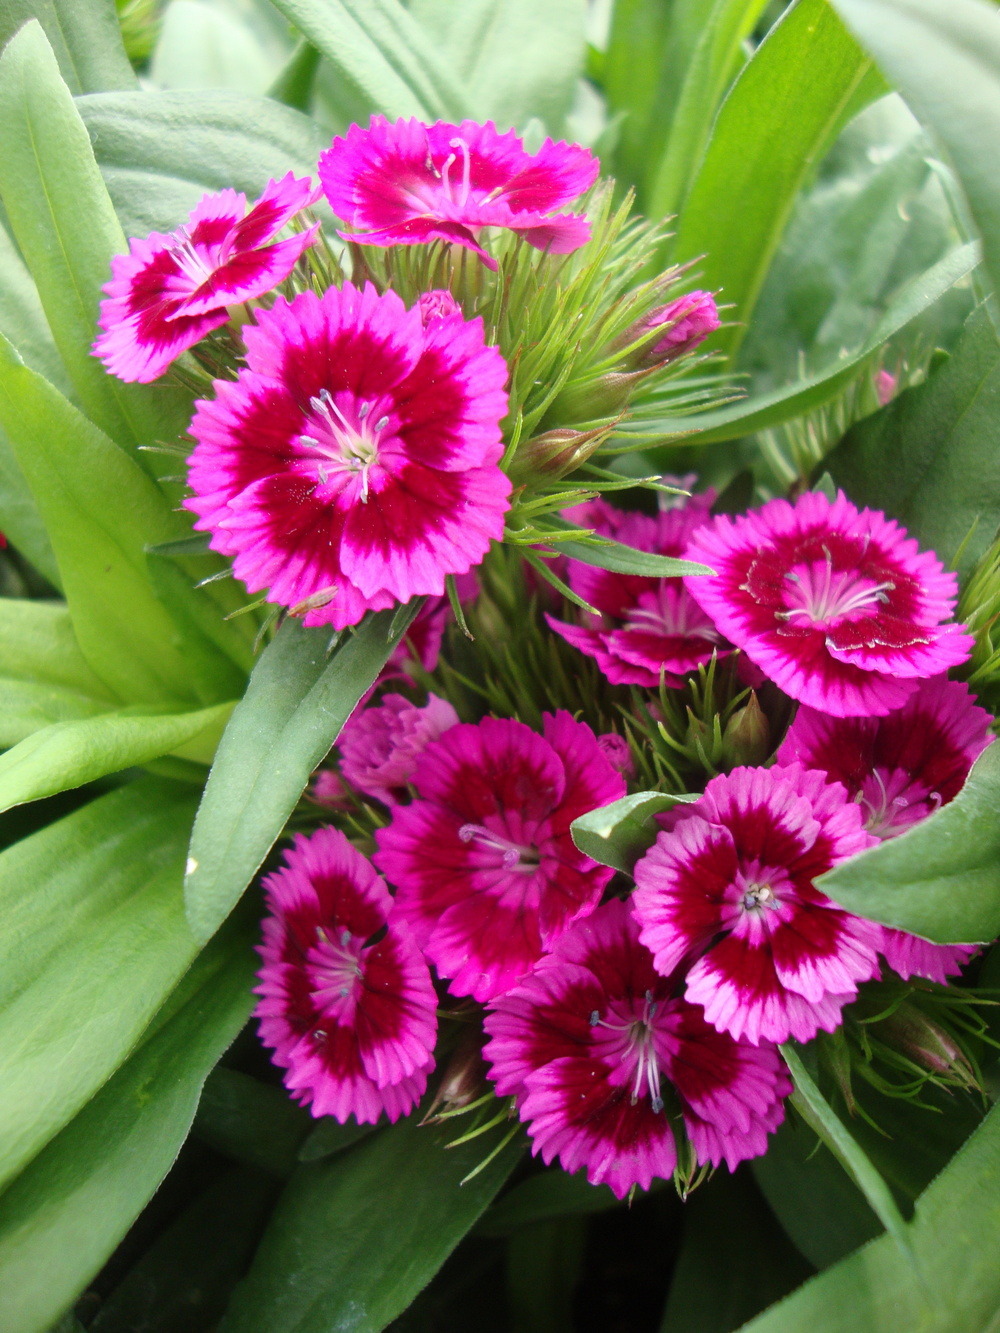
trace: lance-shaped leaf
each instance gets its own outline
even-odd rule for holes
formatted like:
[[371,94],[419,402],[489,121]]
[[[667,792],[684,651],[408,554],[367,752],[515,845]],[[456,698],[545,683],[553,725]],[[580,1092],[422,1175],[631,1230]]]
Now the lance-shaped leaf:
[[577,848],[595,861],[630,874],[637,860],[652,846],[658,831],[653,816],[670,808],[675,804],[692,802],[698,798],[696,794],[672,794],[657,792],[640,792],[625,797],[575,819],[570,826],[571,835]]
[[136,88],[137,81],[124,49],[116,8],[112,0],[27,0],[7,0],[0,14],[0,50],[24,24],[32,19],[39,21],[57,58],[62,76],[73,94],[120,88]]
[[307,630],[289,618],[258,661],[243,700],[238,704],[221,741],[194,827],[185,883],[188,916],[195,934],[206,940],[228,915],[277,839],[312,773],[330,748],[355,705],[374,680],[418,609],[419,599],[399,610],[370,614],[354,632],[343,635],[333,655],[328,655],[329,631],[321,628]]
[[904,833],[840,864],[816,881],[825,893],[854,913],[941,943],[974,942],[996,939],[1000,930],[1000,744],[993,743],[977,759],[961,792],[954,800]]
[[251,987],[255,957],[245,930],[222,935],[202,954],[164,1006],[139,1049],[13,1182],[0,1201],[0,1284],[5,1294],[0,1326],[9,1330],[48,1329],[101,1267],[170,1168],[192,1122],[206,1075],[246,1021],[252,1004]]
[[[654,578],[677,577],[685,575],[710,575],[716,572],[704,565],[638,549],[600,535],[586,540],[565,540],[555,537],[552,545],[560,554],[583,563],[613,572]],[[546,518],[546,528],[557,533],[572,529],[573,525],[557,516],[551,515]]]
[[[501,1148],[510,1131],[506,1123],[457,1147],[446,1147],[456,1131],[419,1126],[415,1116],[380,1131],[341,1158],[302,1166],[289,1184],[272,1217],[249,1274],[238,1289],[219,1333],[326,1333],[335,1328],[377,1333],[401,1313],[436,1271],[493,1198],[522,1155],[525,1146],[521,1130]],[[462,1180],[499,1147],[498,1151],[481,1171],[463,1184]]]

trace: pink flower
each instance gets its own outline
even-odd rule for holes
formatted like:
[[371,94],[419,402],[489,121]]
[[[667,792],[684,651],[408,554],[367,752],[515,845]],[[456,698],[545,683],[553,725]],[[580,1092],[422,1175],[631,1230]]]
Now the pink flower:
[[405,926],[391,914],[392,900],[381,878],[339,831],[324,827],[309,837],[298,835],[281,868],[263,880],[270,915],[264,921],[263,963],[257,987],[261,1038],[273,1051],[273,1062],[286,1070],[285,1086],[317,1116],[331,1115],[343,1122],[352,1114],[361,1122],[375,1122],[384,1110],[392,1121],[411,1110],[425,1089],[436,1033],[436,997],[428,967]]
[[392,823],[376,833],[379,849],[375,862],[397,889],[396,907],[453,993],[485,1001],[514,985],[575,919],[594,910],[612,873],[575,849],[568,827],[577,816],[624,796],[625,782],[603,753],[592,730],[562,711],[544,715],[543,737],[516,720],[487,718],[478,724],[458,724],[425,748],[412,781],[419,799],[394,809]]
[[738,768],[709,782],[701,799],[679,809],[671,831],[659,833],[655,846],[636,864],[634,904],[643,942],[653,951],[656,969],[665,976],[687,966],[686,998],[704,1006],[706,1020],[720,1030],[751,1042],[811,1039],[818,1029],[832,1030],[839,1024],[841,1007],[856,994],[857,984],[877,975],[881,928],[841,910],[813,886],[816,877],[848,857],[877,841],[863,829],[861,811],[839,785],[826,784],[825,775],[795,766],[769,769]]
[[[968,687],[942,676],[920,683],[904,706],[883,718],[833,718],[801,706],[778,752],[779,763],[799,762],[806,768],[825,771],[829,781],[842,784],[850,797],[860,804],[868,831],[882,840],[895,837],[957,796],[975,759],[990,742],[991,715],[976,705]],[[881,951],[893,969],[903,977],[919,975],[939,982],[958,971],[975,950],[967,945],[937,945],[899,930],[885,928]]]
[[953,614],[957,592],[956,575],[946,573],[933,553],[919,553],[916,542],[881,513],[857,509],[841,492],[833,502],[820,493],[809,492],[794,502],[776,499],[737,520],[722,515],[696,532],[684,556],[716,569],[717,576],[685,579],[692,596],[723,633],[792,698],[835,716],[884,715],[903,705],[915,689],[917,680],[938,674],[967,659],[973,641],[960,624],[941,624]]
[[272,240],[298,212],[315,202],[321,192],[307,179],[297,179],[290,173],[279,181],[270,181],[259,201],[246,213],[246,197],[230,189],[204,196],[179,231],[130,240],[130,253],[112,258],[112,279],[104,288],[108,298],[102,302],[99,323],[103,331],[92,347],[111,373],[126,381],[150,382],[164,373],[176,358],[230,318],[226,308],[260,297],[284,281],[313,240],[319,224],[280,242]]
[[[614,573],[570,559],[565,573],[571,589],[601,613],[595,616],[584,613],[584,624],[572,624],[546,615],[549,626],[571,645],[594,659],[610,682],[658,688],[661,682],[670,687],[680,687],[689,673],[710,660],[723,641],[712,622],[693,599],[680,579],[660,579]],[[708,511],[715,494],[709,491],[677,507],[663,509],[654,516],[620,510],[599,499],[566,512],[574,523],[644,551],[680,558],[696,530],[709,521]]]
[[419,708],[400,694],[390,693],[382,696],[379,704],[355,711],[344,726],[338,741],[341,757],[340,772],[350,786],[391,806],[396,804],[412,778],[418,762],[427,745],[460,721],[451,703],[431,693],[425,706]]
[[590,227],[582,215],[553,212],[584,193],[595,181],[600,164],[585,148],[547,139],[536,154],[529,154],[513,130],[500,135],[493,122],[426,125],[415,119],[391,122],[374,115],[367,130],[355,125],[320,156],[318,170],[330,207],[353,230],[340,234],[355,242],[385,246],[441,240],[470,248],[494,271],[498,265],[479,244],[483,227],[499,227],[514,231],[531,246],[558,254],[574,251],[589,240]]
[[498,466],[503,451],[499,423],[506,410],[506,365],[496,348],[484,344],[482,322],[455,316],[436,320],[425,330],[418,309],[406,310],[397,294],[346,285],[317,296],[310,291],[258,313],[256,325],[246,328],[247,366],[235,382],[217,381],[217,398],[199,402],[190,431],[198,442],[189,459],[189,481],[195,495],[185,503],[200,517],[195,527],[213,532],[211,547],[233,558],[234,573],[253,591],[268,588],[268,599],[304,615],[304,623],[342,627],[358,622],[368,609],[382,609],[421,594],[443,595],[445,575],[466,573],[502,535],[511,485]]
[[628,346],[654,329],[664,327],[664,335],[634,355],[636,367],[656,366],[670,363],[696,349],[709,335],[720,327],[717,305],[713,296],[708,292],[696,290],[655,309],[633,325],[618,341]]
[[734,1166],[765,1151],[767,1136],[784,1118],[783,1098],[792,1088],[774,1046],[750,1046],[710,1027],[696,1008],[677,996],[673,981],[657,974],[626,903],[614,899],[571,927],[519,986],[492,1001],[484,1026],[492,1039],[483,1050],[499,1094],[516,1096],[520,1118],[527,1123],[534,1150],[549,1164],[556,1156],[568,1173],[584,1168],[591,1184],[606,1183],[620,1199],[635,1185],[648,1188],[653,1178],[670,1178],[678,1161],[674,1134],[682,1124],[699,1163]]

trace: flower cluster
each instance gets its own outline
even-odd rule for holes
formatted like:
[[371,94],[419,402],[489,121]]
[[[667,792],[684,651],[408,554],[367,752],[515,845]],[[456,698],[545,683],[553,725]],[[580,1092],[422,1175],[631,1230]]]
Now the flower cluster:
[[[94,351],[122,379],[149,381],[168,371],[199,394],[190,425],[187,510],[248,590],[310,626],[352,627],[369,613],[422,598],[406,638],[354,712],[296,814],[297,833],[263,884],[267,905],[257,1006],[261,1035],[291,1092],[317,1115],[393,1120],[415,1109],[438,1057],[470,1045],[487,1082],[460,1106],[504,1099],[542,1157],[618,1194],[762,1154],[792,1089],[778,1046],[836,1030],[862,987],[883,973],[942,984],[968,961],[977,944],[938,945],[850,913],[823,893],[823,874],[953,801],[990,736],[991,717],[948,672],[967,660],[972,639],[954,619],[957,580],[888,517],[816,491],[772,500],[738,517],[712,513],[717,497],[691,477],[629,480],[600,463],[600,452],[644,389],[662,396],[720,319],[711,293],[671,291],[676,272],[635,285],[658,240],[656,230],[625,222],[587,149],[547,140],[536,153],[494,126],[376,118],[333,142],[317,163],[320,186],[288,175],[251,206],[232,190],[205,197],[179,231],[138,240],[114,264]],[[574,837],[574,822],[647,786],[688,798],[637,830],[646,852],[623,862]],[[308,211],[323,198],[338,222],[327,235]]]

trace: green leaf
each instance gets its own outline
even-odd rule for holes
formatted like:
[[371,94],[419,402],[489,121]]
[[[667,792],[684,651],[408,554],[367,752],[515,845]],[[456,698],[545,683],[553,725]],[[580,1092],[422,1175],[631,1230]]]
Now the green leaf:
[[330,144],[329,136],[304,115],[269,99],[224,91],[151,92],[96,95],[79,99],[77,106],[91,139],[96,158],[122,224],[129,235],[143,236],[151,230],[169,231],[181,224],[204,193],[232,187],[256,199],[270,178],[279,178],[290,170],[301,176],[315,175],[317,155]]
[[[34,371],[27,369],[7,342],[0,337],[0,422],[7,432],[52,540],[78,643],[93,671],[124,701],[160,703],[170,701],[218,702],[239,692],[243,675],[219,651],[199,652],[200,638],[190,623],[198,621],[198,608],[191,608],[187,624],[164,606],[162,594],[150,579],[144,548],[147,543],[169,540],[189,531],[186,521],[173,511],[165,496],[135,462]],[[204,595],[187,587],[186,597],[196,604]],[[170,610],[181,609],[176,598]]]
[[[0,1285],[5,1292],[0,1327],[7,1333],[46,1330],[101,1267],[170,1168],[190,1126],[207,1073],[246,1021],[252,1002],[250,990],[256,959],[245,933],[228,932],[205,951],[165,1005],[155,1030],[110,1080],[20,1174],[0,1200]],[[104,984],[118,995],[116,969],[112,959]],[[86,1011],[73,999],[73,1016],[86,1019]],[[59,1015],[65,1029],[65,1011]]]
[[967,574],[986,549],[1000,523],[1000,343],[985,309],[981,308],[972,314],[953,353],[923,384],[898,396],[886,408],[856,424],[824,463],[837,484],[843,486],[855,503],[886,511],[905,525],[923,546],[935,550],[945,565]]
[[909,1255],[909,1242],[906,1225],[890,1189],[855,1139],[825,1099],[805,1067],[794,1046],[788,1042],[780,1049],[795,1086],[791,1103],[840,1163],[864,1196],[872,1210],[903,1252]]
[[156,86],[163,89],[224,89],[251,94],[264,94],[278,72],[282,58],[281,48],[267,50],[250,23],[221,5],[204,3],[200,0],[170,0],[163,14],[149,72]]
[[600,863],[631,874],[636,861],[652,846],[658,831],[652,817],[678,803],[694,802],[698,794],[672,794],[657,792],[640,792],[625,797],[575,819],[569,828],[577,849]]
[[345,635],[331,657],[326,653],[330,638],[328,629],[305,630],[296,620],[287,620],[261,657],[221,741],[192,836],[185,887],[188,916],[193,930],[203,940],[211,936],[232,909],[280,834],[309,777],[330,748],[358,699],[371,685],[418,610],[419,599],[404,609],[370,614],[354,632]]
[[459,122],[469,110],[469,98],[426,33],[396,0],[276,0],[276,7],[330,61],[344,79],[374,103],[387,117],[414,116],[428,121],[442,118]]
[[676,434],[675,443],[706,444],[733,439],[780,424],[833,400],[860,372],[881,346],[912,321],[973,270],[980,259],[977,245],[967,244],[952,251],[925,273],[909,282],[894,300],[871,335],[859,349],[837,360],[811,376],[768,393],[757,394],[720,409],[682,417],[658,419],[647,427],[658,436]]
[[208,764],[233,705],[223,704],[196,711],[152,714],[133,709],[119,710],[88,718],[57,722],[36,731],[0,757],[0,810],[80,786],[98,778],[172,754]]
[[1000,935],[1000,821],[996,818],[1000,802],[1000,744],[993,743],[977,760],[957,798],[906,832],[842,863],[816,881],[825,894],[855,913],[941,943],[989,941]]
[[301,1167],[278,1204],[246,1280],[239,1286],[219,1333],[327,1333],[333,1329],[349,1329],[354,1333],[377,1333],[407,1307],[493,1198],[525,1150],[520,1131],[479,1173],[462,1185],[462,1180],[500,1144],[509,1132],[506,1124],[455,1148],[445,1146],[454,1133],[420,1127],[413,1116],[373,1135],[341,1158]]
[[[475,1235],[487,1237],[506,1237],[525,1227],[562,1218],[593,1215],[622,1205],[607,1185],[591,1185],[583,1171],[570,1175],[560,1167],[553,1167],[530,1176],[515,1185],[484,1213],[476,1227]],[[653,1189],[664,1183],[655,1181]]]
[[278,1178],[290,1176],[298,1161],[298,1152],[314,1122],[308,1112],[291,1101],[284,1088],[263,1083],[234,1069],[219,1067],[209,1074],[192,1130],[194,1135],[209,1146],[241,1163]]
[[151,778],[128,783],[0,853],[0,915],[5,923],[0,958],[0,1183],[9,1180],[51,1139],[126,1058],[165,996],[192,961],[197,947],[184,919],[181,880],[184,852],[195,804],[189,789]]
[[1000,37],[995,6],[973,0],[869,0],[831,0],[844,19],[905,98],[919,120],[928,126],[945,148],[967,196],[972,215],[983,239],[984,261],[995,291],[1000,292],[1000,180],[983,145],[1000,132]]
[[721,291],[721,299],[733,307],[727,314],[734,324],[713,337],[711,344],[734,357],[798,192],[807,175],[849,119],[884,90],[884,84],[826,0],[800,0],[769,33],[743,71],[720,109],[704,159],[692,184],[679,222],[672,260],[698,262],[700,286]]
[[110,279],[110,257],[127,249],[125,239],[95,161],[86,132],[42,30],[35,21],[22,28],[0,57],[0,195],[15,237],[35,282],[55,341],[82,408],[95,424],[122,444],[137,445],[174,437],[185,424],[191,402],[186,395],[169,385],[127,385],[108,375],[90,350],[95,335],[102,286]]
[[120,88],[136,88],[137,80],[124,50],[114,0],[6,0],[0,15],[0,50],[28,20],[38,19],[58,61],[61,74],[73,94]]
[[374,1130],[374,1126],[350,1121],[342,1125],[332,1117],[328,1116],[320,1119],[302,1146],[298,1155],[301,1162],[309,1162],[318,1161],[343,1151],[366,1136]]
[[[710,575],[716,572],[702,565],[637,549],[602,536],[587,541],[559,540],[554,544],[559,553],[586,564],[618,573],[662,578],[689,575]],[[572,528],[572,524],[551,514],[546,521],[549,529],[564,530]]]
[[740,1330],[744,1333],[886,1333],[920,1330],[936,1333],[988,1333],[996,1328],[1000,1302],[1000,1268],[995,1261],[1000,1233],[1000,1107],[995,1107],[961,1151],[920,1197],[907,1233],[917,1272],[889,1236],[880,1237],[805,1284],[801,1289]]

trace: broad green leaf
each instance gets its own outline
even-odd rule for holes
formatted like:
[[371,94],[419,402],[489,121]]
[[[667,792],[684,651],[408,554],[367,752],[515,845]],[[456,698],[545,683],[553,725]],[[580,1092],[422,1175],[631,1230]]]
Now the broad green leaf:
[[123,46],[114,0],[7,0],[0,12],[0,50],[24,24],[32,19],[39,21],[58,60],[60,73],[73,94],[121,88],[136,88],[137,82]]
[[0,960],[0,1182],[7,1182],[63,1127],[126,1058],[168,992],[190,964],[198,948],[184,919],[181,880],[184,852],[195,805],[189,789],[151,778],[128,783],[0,853],[0,917],[5,921]]
[[976,225],[982,235],[985,265],[995,290],[1000,293],[1000,181],[984,146],[1000,132],[1000,33],[995,6],[976,0],[889,0],[831,0],[844,19],[921,120],[945,147],[965,192]]
[[[569,1216],[587,1216],[620,1207],[621,1203],[607,1185],[591,1186],[583,1171],[570,1175],[557,1165],[529,1176],[514,1186],[484,1213],[475,1229],[476,1236],[503,1237],[513,1234],[524,1227]],[[655,1182],[654,1189],[666,1182]]]
[[1000,821],[996,818],[1000,802],[1000,744],[993,743],[976,761],[961,792],[954,800],[906,832],[842,863],[816,881],[826,894],[855,913],[939,942],[972,942],[995,939],[1000,933]]
[[330,61],[340,74],[388,117],[413,116],[426,120],[445,119],[460,121],[468,111],[468,95],[448,66],[438,55],[431,39],[397,0],[276,0],[276,7]]
[[[216,941],[203,953],[164,1007],[158,1027],[116,1073],[21,1173],[0,1200],[0,1287],[5,1292],[0,1313],[1,1333],[44,1333],[104,1263],[168,1171],[191,1125],[205,1076],[245,1022],[253,1000],[249,993],[256,959],[245,933],[232,932]],[[112,960],[104,984],[118,994],[116,969]],[[87,1012],[72,1001],[74,1018],[86,1020]]]
[[71,386],[45,317],[36,286],[6,226],[0,225],[0,331],[17,349],[19,354],[27,364],[44,375],[66,395],[72,393]]
[[[709,568],[699,564],[640,550],[602,536],[593,541],[559,540],[553,544],[560,554],[583,563],[618,573],[660,578],[687,575],[709,575],[715,572]],[[553,516],[547,520],[551,529],[570,529],[571,523]]]
[[298,1157],[301,1162],[311,1162],[330,1157],[344,1150],[368,1135],[376,1127],[366,1124],[360,1124],[354,1121],[341,1124],[332,1117],[328,1116],[319,1120],[299,1151]]
[[1000,342],[984,308],[979,309],[972,314],[951,357],[936,369],[925,383],[900,395],[885,408],[855,425],[824,463],[836,483],[844,487],[855,503],[886,511],[905,525],[924,547],[933,548],[944,563],[966,574],[983,554],[1000,522]]
[[742,45],[765,9],[767,0],[715,0],[694,45],[672,113],[664,123],[668,130],[662,151],[658,153],[655,136],[649,146],[648,188],[645,193],[647,213],[655,218],[679,214],[709,139],[717,109],[743,58]]
[[420,603],[415,601],[401,611],[370,614],[355,631],[345,634],[332,655],[328,655],[329,630],[305,630],[296,620],[287,620],[255,666],[244,698],[237,706],[220,744],[193,832],[185,884],[187,910],[192,929],[203,940],[211,936],[231,910],[279,836],[311,774],[328,751],[361,695],[366,691],[405,632]]
[[[144,544],[176,538],[189,528],[154,483],[133,460],[36,373],[24,366],[9,345],[0,337],[0,423],[7,432],[52,541],[79,645],[92,670],[124,701],[160,703],[171,701],[216,702],[235,696],[242,686],[243,673],[217,649],[203,648],[201,632],[177,618],[178,601],[168,610],[149,576]],[[189,599],[196,603],[203,595],[189,588]],[[197,621],[198,613],[192,610],[188,621]]]
[[157,42],[150,64],[150,78],[156,86],[165,89],[225,89],[248,94],[264,94],[276,75],[287,50],[269,51],[264,48],[250,25],[222,6],[197,0],[171,0],[164,11]]
[[659,418],[645,427],[658,436],[673,435],[675,443],[708,444],[738,438],[782,423],[831,401],[856,377],[884,343],[904,328],[975,268],[979,258],[978,246],[967,244],[951,252],[924,274],[908,283],[895,299],[871,335],[861,347],[804,379],[768,393],[753,395],[728,406],[707,412],[671,418]]
[[308,112],[311,104],[321,61],[321,55],[312,44],[303,38],[298,43],[267,90],[267,96],[293,109]]
[[127,385],[108,375],[90,350],[95,334],[102,286],[110,279],[110,258],[128,247],[92,153],[88,137],[41,27],[34,21],[22,28],[0,57],[0,195],[16,239],[37,287],[52,333],[81,406],[94,423],[124,446],[172,438],[183,426],[190,409],[187,396],[168,385]]
[[671,259],[698,262],[700,286],[720,292],[721,300],[733,307],[726,314],[735,323],[714,336],[710,343],[734,357],[797,194],[806,176],[849,119],[884,90],[884,82],[825,0],[800,0],[770,32],[742,72],[719,111],[707,149],[680,217]]
[[271,100],[233,92],[153,92],[108,94],[81,98],[76,104],[93,142],[94,153],[126,234],[139,237],[153,230],[169,231],[181,224],[204,193],[231,187],[246,193],[250,201],[260,194],[269,178],[279,178],[290,170],[301,176],[315,175],[318,154],[329,145],[330,137],[305,116]]
[[150,714],[137,709],[118,710],[83,719],[57,722],[36,731],[0,757],[0,810],[80,786],[96,779],[170,754],[208,764],[233,705],[223,704],[197,711]]
[[600,863],[631,874],[636,861],[652,846],[658,830],[652,816],[671,808],[674,804],[691,802],[697,799],[697,794],[672,794],[657,792],[640,792],[625,797],[575,819],[571,825],[571,836],[578,849]]
[[493,119],[501,128],[511,125],[522,129],[533,116],[553,132],[558,134],[569,111],[576,82],[582,72],[586,10],[585,0],[553,0],[541,7],[532,0],[464,0],[460,6],[449,0],[418,0],[408,8],[468,90],[470,114],[482,121]]
[[1000,1108],[995,1106],[979,1129],[919,1199],[907,1233],[917,1270],[902,1254],[890,1236],[881,1236],[812,1280],[741,1330],[747,1333],[887,1333],[918,1330],[926,1333],[985,1333],[996,1329],[1000,1306],[1000,1268],[995,1261],[1000,1238]]
[[487,1206],[523,1154],[524,1142],[520,1130],[474,1178],[461,1183],[510,1134],[506,1123],[454,1149],[445,1146],[455,1132],[418,1126],[415,1116],[379,1131],[341,1158],[300,1167],[277,1206],[247,1278],[237,1290],[219,1333],[325,1333],[338,1328],[358,1333],[378,1333],[410,1303]]
[[209,1074],[192,1130],[197,1138],[228,1157],[280,1179],[290,1176],[297,1164],[299,1149],[315,1123],[308,1111],[293,1103],[283,1088],[262,1082],[234,1069],[219,1067]]

